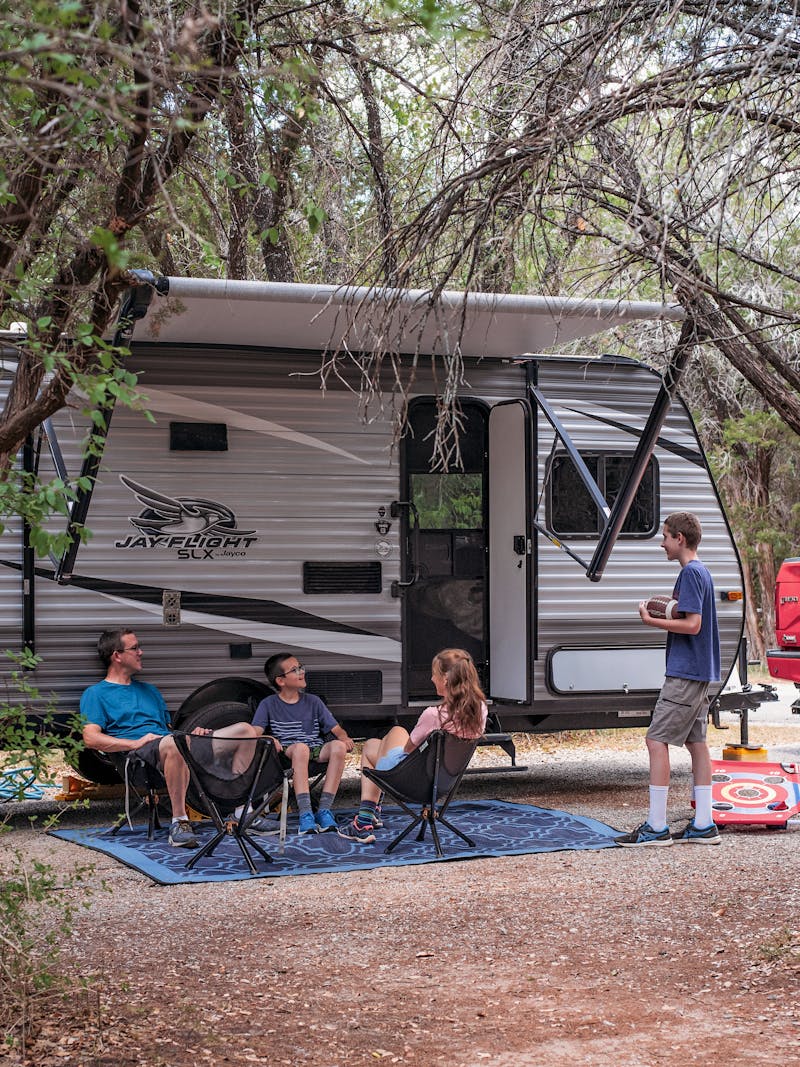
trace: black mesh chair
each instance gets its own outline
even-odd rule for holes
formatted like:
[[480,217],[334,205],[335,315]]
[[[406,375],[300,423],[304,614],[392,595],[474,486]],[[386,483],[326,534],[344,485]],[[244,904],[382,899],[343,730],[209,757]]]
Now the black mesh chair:
[[[255,851],[268,863],[273,859],[247,831],[257,812],[257,798],[268,797],[287,788],[284,772],[271,739],[264,737],[246,739],[198,735],[175,732],[173,736],[177,747],[189,769],[191,784],[202,800],[204,809],[213,822],[216,832],[212,838],[190,857],[185,866],[190,869],[203,858],[212,855],[219,844],[227,836],[231,836],[236,842],[252,874],[258,873],[251,851]],[[233,816],[238,807],[245,809],[239,819]]]
[[437,823],[445,826],[472,848],[476,844],[444,816],[457,791],[465,771],[473,755],[479,739],[465,740],[445,731],[435,731],[413,752],[408,755],[394,769],[382,771],[364,768],[362,773],[395,801],[412,820],[383,850],[389,854],[419,824],[420,829],[416,839],[423,840],[427,826],[430,826],[437,856],[443,856]]
[[[115,836],[125,824],[133,829],[133,819],[142,811],[146,811],[148,819],[148,840],[152,840],[155,831],[162,828],[158,810],[161,799],[167,794],[166,781],[159,770],[144,762],[135,750],[131,752],[108,754],[109,761],[116,769],[125,786],[125,810],[115,823],[110,832]],[[131,802],[134,798],[137,806],[131,812]]]

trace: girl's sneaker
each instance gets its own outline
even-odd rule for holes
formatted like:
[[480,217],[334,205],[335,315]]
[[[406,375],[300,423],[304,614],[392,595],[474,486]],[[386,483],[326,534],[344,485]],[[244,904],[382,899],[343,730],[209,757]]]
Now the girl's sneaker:
[[376,838],[372,825],[363,825],[359,824],[357,818],[346,824],[339,826],[337,831],[339,836],[349,840],[365,844],[375,842]]

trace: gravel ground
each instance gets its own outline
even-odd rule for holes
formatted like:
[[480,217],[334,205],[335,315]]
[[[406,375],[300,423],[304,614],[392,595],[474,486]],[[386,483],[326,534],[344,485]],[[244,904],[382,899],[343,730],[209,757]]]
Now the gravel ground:
[[[356,1065],[376,1063],[559,1067],[569,1062],[584,1065],[715,1065],[800,1059],[800,1017],[796,1004],[800,959],[797,878],[798,829],[726,831],[721,847],[566,852],[315,876],[163,888],[112,860],[26,828],[23,814],[11,840],[28,858],[45,860],[66,873],[76,864],[92,863],[94,891],[62,944],[61,969],[66,979],[91,977],[90,991],[60,1002],[42,1022],[25,1063],[95,1067],[225,1064]],[[461,795],[510,799],[590,815],[618,828],[629,829],[646,815],[647,760],[640,730],[601,734],[558,735],[525,743],[526,772],[466,778]],[[800,761],[800,719],[759,726],[754,714],[749,737],[783,761]],[[688,755],[675,753],[669,811],[675,827],[688,819]],[[341,804],[354,803],[358,778],[351,768],[341,789]],[[733,730],[709,736],[715,756],[734,738]],[[99,804],[88,813],[70,813],[65,822],[102,821]],[[481,761],[499,763],[498,751],[482,751]],[[64,899],[78,899],[78,890],[65,889]]]

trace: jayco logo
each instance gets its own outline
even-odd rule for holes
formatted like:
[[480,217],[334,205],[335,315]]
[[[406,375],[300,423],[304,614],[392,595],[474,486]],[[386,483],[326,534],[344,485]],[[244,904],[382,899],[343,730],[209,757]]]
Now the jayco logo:
[[218,502],[199,498],[171,497],[135,482],[121,474],[119,479],[134,495],[144,508],[136,517],[130,516],[129,520],[139,533],[115,542],[116,549],[145,549],[164,548],[174,550],[179,559],[213,559],[217,557],[244,557],[248,547],[258,539],[253,530],[241,530],[237,528],[235,515],[229,508]]

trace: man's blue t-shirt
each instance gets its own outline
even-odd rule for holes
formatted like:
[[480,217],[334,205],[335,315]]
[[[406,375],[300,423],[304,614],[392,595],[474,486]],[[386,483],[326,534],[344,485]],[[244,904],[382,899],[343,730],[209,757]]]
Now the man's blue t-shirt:
[[163,696],[155,686],[134,679],[127,685],[114,683],[104,680],[86,689],[82,695],[80,703],[81,714],[85,722],[98,725],[102,731],[112,737],[136,740],[150,733],[161,735],[169,733],[167,708]]
[[295,743],[304,743],[312,747],[322,744],[326,734],[339,724],[322,700],[313,694],[303,692],[296,703],[288,703],[280,698],[279,694],[272,694],[261,701],[256,710],[252,725],[275,737],[284,748]]
[[707,568],[698,560],[693,560],[682,567],[672,594],[681,612],[702,615],[701,629],[695,636],[668,632],[666,648],[666,676],[699,681],[720,681],[720,646],[713,581]]

